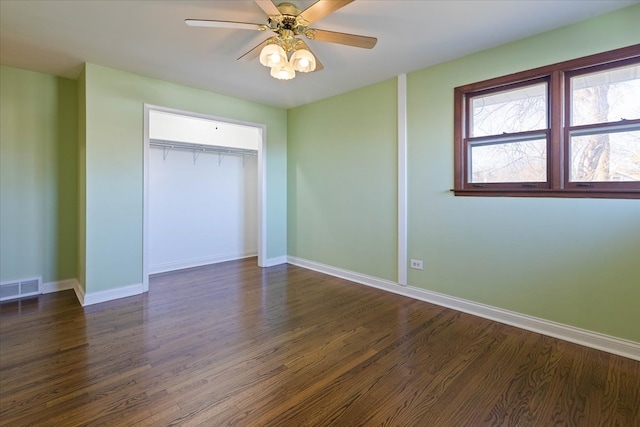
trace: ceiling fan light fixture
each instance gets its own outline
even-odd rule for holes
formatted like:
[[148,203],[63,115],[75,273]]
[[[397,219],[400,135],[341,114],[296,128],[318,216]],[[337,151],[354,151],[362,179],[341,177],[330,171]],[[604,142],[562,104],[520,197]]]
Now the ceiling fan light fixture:
[[286,53],[282,47],[277,44],[269,44],[263,48],[260,54],[260,63],[267,67],[272,67],[281,66],[287,62],[287,57]]
[[271,76],[277,79],[284,80],[289,80],[295,78],[295,71],[292,64],[287,61],[282,65],[275,66],[271,68]]
[[316,60],[313,54],[309,50],[305,49],[299,49],[294,52],[291,57],[291,62],[295,71],[304,72],[313,72],[316,68]]
[[262,31],[269,31],[276,34],[264,40],[237,59],[249,62],[259,56],[261,65],[271,68],[271,74],[274,78],[288,80],[294,78],[296,71],[305,73],[324,69],[323,65],[314,55],[302,39],[302,35],[310,40],[314,40],[370,49],[376,45],[377,38],[346,33],[309,28],[314,22],[353,2],[355,0],[315,0],[312,4],[302,11],[291,3],[285,2],[278,4],[273,0],[254,0],[267,16],[267,24],[261,24],[231,21],[216,20],[186,19],[185,23],[190,26],[221,28],[233,28]]

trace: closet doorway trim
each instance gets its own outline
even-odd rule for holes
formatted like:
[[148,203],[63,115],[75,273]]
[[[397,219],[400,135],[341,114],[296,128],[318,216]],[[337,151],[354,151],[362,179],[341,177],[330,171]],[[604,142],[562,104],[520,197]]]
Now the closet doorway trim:
[[143,291],[148,293],[149,287],[149,151],[150,147],[149,128],[149,112],[154,111],[170,113],[220,122],[251,127],[258,129],[260,136],[260,142],[257,155],[258,195],[258,266],[262,267],[266,265],[266,249],[267,245],[266,224],[266,125],[187,111],[149,104],[144,104],[144,129],[143,160],[144,164],[143,183],[143,280]]

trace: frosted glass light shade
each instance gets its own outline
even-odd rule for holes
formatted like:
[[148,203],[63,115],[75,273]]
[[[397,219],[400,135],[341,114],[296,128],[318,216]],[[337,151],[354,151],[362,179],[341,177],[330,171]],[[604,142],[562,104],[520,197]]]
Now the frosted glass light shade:
[[271,76],[277,79],[284,80],[289,80],[295,78],[295,71],[291,63],[287,62],[280,66],[275,66],[271,68]]
[[265,66],[270,67],[278,66],[287,63],[287,58],[286,53],[282,47],[276,44],[269,44],[263,48],[260,54],[260,63]]
[[316,61],[314,56],[309,50],[305,49],[301,49],[294,52],[291,57],[291,62],[295,71],[306,72],[310,72],[316,70]]

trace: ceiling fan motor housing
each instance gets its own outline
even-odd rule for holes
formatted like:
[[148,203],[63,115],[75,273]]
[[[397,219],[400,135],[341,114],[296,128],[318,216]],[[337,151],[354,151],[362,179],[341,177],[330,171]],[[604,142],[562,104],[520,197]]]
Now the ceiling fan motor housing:
[[292,31],[294,35],[300,35],[305,33],[309,24],[300,14],[301,12],[296,6],[290,3],[280,3],[277,7],[281,14],[277,15],[269,16],[268,19],[269,28],[282,37],[282,30],[287,30]]

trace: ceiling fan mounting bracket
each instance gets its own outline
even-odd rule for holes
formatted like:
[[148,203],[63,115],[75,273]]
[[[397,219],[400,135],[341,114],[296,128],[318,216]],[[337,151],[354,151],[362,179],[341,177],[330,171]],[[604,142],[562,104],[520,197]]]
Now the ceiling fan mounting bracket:
[[301,12],[294,4],[287,2],[283,2],[276,6],[282,15],[289,15],[294,17],[300,14]]

